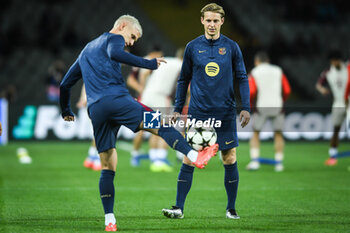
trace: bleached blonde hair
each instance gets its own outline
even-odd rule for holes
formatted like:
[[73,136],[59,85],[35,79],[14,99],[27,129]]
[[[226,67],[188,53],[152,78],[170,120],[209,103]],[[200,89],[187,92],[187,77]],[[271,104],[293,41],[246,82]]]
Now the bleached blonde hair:
[[121,16],[115,21],[114,26],[115,28],[119,26],[121,23],[125,22],[130,23],[132,27],[136,28],[139,31],[140,35],[141,38],[142,34],[142,28],[138,20],[133,16],[126,14]]

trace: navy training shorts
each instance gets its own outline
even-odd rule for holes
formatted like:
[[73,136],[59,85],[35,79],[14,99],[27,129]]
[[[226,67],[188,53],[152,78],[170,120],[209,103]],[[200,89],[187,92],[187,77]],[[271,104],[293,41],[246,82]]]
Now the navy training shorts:
[[239,143],[238,142],[237,130],[236,125],[236,117],[232,118],[234,119],[226,119],[222,120],[222,124],[221,127],[214,127],[216,131],[217,135],[217,142],[219,145],[219,150],[227,150],[233,148],[238,147]]
[[143,113],[146,111],[151,111],[153,110],[135,100],[129,95],[126,96],[106,96],[99,100],[95,103],[89,106],[88,110],[89,116],[92,122],[95,140],[97,149],[99,153],[104,152],[110,149],[115,147],[118,132],[122,124],[134,132],[138,132],[140,123],[143,121]]

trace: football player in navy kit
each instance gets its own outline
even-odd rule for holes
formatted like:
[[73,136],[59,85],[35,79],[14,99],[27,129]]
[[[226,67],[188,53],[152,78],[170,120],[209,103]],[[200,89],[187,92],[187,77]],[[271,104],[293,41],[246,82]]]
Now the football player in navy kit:
[[[124,46],[132,46],[142,35],[142,28],[138,21],[135,17],[128,15],[122,15],[115,23],[112,29],[108,32],[104,33],[94,40],[88,43],[82,51],[77,59],[70,68],[62,81],[60,88],[60,103],[63,117],[65,121],[74,121],[74,115],[70,106],[70,92],[72,87],[79,79],[83,78],[86,91],[88,110],[89,116],[93,124],[94,136],[101,161],[102,168],[99,185],[101,198],[105,213],[105,219],[106,231],[117,231],[117,227],[113,209],[114,205],[114,197],[115,191],[113,182],[115,175],[117,163],[117,152],[115,148],[118,131],[122,124],[135,132],[141,129],[146,130],[161,137],[173,148],[183,153],[199,168],[204,168],[210,158],[216,154],[218,145],[214,145],[198,152],[192,149],[180,133],[172,127],[166,127],[162,124],[157,128],[148,128],[143,125],[143,114],[153,110],[133,99],[127,90],[124,79],[121,73],[121,63],[149,69],[157,69],[160,64],[165,61],[164,58],[156,58],[149,60],[136,56],[124,51]],[[157,117],[157,113],[152,114],[155,119]]]
[[[181,74],[178,80],[176,95],[176,101],[173,119],[174,121],[179,117],[184,105],[189,84],[191,82],[190,89],[191,97],[188,114],[193,118],[201,120],[216,119],[222,122],[221,127],[215,127],[218,137],[217,142],[222,153],[222,158],[225,170],[225,176],[224,180],[228,201],[226,209],[226,217],[232,219],[239,219],[235,206],[239,179],[236,158],[236,148],[238,144],[236,124],[236,106],[234,94],[234,85],[237,84],[242,104],[240,114],[241,127],[245,127],[250,120],[249,87],[246,71],[241,51],[237,43],[220,33],[221,26],[224,22],[224,18],[225,14],[223,8],[215,3],[212,3],[205,6],[201,11],[201,22],[204,26],[204,34],[198,37],[187,44],[185,51]],[[184,157],[183,162],[178,178],[177,188],[176,205],[169,209],[162,209],[163,213],[166,217],[173,218],[184,218],[183,210],[186,197],[191,187],[194,168],[188,159]]]

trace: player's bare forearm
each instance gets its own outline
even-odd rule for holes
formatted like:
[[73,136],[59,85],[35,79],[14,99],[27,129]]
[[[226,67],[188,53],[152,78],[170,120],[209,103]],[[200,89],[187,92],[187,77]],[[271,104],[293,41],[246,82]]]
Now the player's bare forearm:
[[317,83],[316,86],[316,90],[323,95],[328,95],[329,93],[329,89],[325,87],[324,88],[321,84]]
[[87,101],[83,99],[84,100],[80,99],[77,103],[76,106],[77,108],[81,108],[86,107],[87,103]]
[[152,71],[148,69],[146,70],[144,69],[140,71],[139,78],[140,82],[139,84],[140,92],[138,93],[141,93],[145,87],[146,85],[147,80],[150,75]]
[[85,84],[83,84],[81,91],[80,99],[79,100],[76,105],[77,108],[82,108],[86,106],[87,104],[87,99],[85,87]]

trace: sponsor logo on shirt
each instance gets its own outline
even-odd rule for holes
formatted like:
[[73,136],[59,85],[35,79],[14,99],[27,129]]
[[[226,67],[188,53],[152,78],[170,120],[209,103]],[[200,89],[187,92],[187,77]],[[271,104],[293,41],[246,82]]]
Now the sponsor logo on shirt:
[[220,70],[220,68],[218,64],[214,62],[210,62],[206,65],[205,70],[206,74],[211,77],[213,77],[217,76]]
[[203,53],[207,51],[205,50],[198,50],[199,53]]

